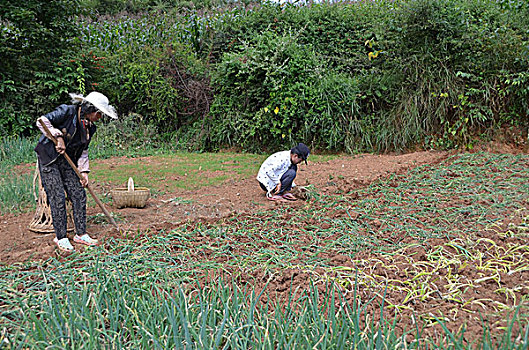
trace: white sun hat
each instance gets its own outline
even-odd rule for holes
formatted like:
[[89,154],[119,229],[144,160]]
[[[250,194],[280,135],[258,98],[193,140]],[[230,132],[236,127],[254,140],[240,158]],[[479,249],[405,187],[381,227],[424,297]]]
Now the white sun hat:
[[81,103],[85,101],[90,103],[94,106],[100,111],[104,114],[116,120],[118,117],[114,107],[109,105],[109,101],[107,97],[103,94],[98,92],[93,91],[85,97],[79,94],[70,93],[73,102],[81,102]]

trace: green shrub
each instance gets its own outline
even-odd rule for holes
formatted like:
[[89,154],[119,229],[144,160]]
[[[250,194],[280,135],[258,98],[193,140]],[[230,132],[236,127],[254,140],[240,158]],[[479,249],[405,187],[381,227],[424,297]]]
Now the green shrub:
[[[317,148],[353,151],[403,150],[418,145],[438,147],[471,147],[476,136],[489,137],[499,127],[512,126],[525,132],[529,113],[529,5],[526,1],[460,0],[415,0],[312,4],[308,6],[265,4],[257,6],[227,6],[223,9],[194,11],[183,3],[117,0],[109,1],[85,0],[87,7],[96,8],[129,5],[145,5],[145,11],[164,6],[168,12],[86,18],[77,21],[81,32],[68,51],[53,56],[44,68],[25,58],[16,64],[23,69],[22,84],[12,78],[13,54],[1,75],[0,130],[7,134],[31,132],[35,117],[68,100],[65,92],[98,90],[106,94],[122,116],[137,112],[156,129],[164,140],[178,140],[179,147],[202,150],[233,146],[248,150],[278,149],[302,140]],[[12,40],[16,31],[13,22],[2,20],[3,43]]]
[[[413,0],[405,3],[401,8],[396,21],[390,26],[394,43],[401,43],[392,63],[396,72],[408,72],[402,78],[401,93],[396,96],[395,107],[389,111],[386,119],[400,131],[396,135],[416,130],[415,137],[409,140],[418,142],[430,134],[438,134],[437,142],[449,147],[463,146],[472,148],[472,135],[478,135],[487,130],[491,130],[505,122],[516,123],[527,114],[527,103],[518,101],[512,97],[527,95],[526,79],[516,73],[527,69],[529,62],[520,50],[524,45],[522,38],[510,27],[508,14],[492,1],[435,1]],[[407,145],[393,137],[392,148]],[[519,85],[514,87],[506,76],[516,79]]]
[[281,35],[269,31],[258,36],[251,42],[241,46],[235,52],[226,54],[219,65],[218,73],[213,83],[217,88],[216,98],[211,110],[213,127],[212,138],[214,144],[232,146],[237,145],[245,149],[256,150],[262,149],[263,144],[272,149],[278,149],[286,144],[290,145],[298,141],[303,141],[321,148],[341,149],[347,136],[352,136],[348,127],[356,111],[356,97],[358,89],[355,79],[328,69],[310,45],[302,45],[297,42],[300,32]]
[[21,1],[5,0],[0,8],[0,53],[2,60],[0,72],[0,135],[30,134],[33,127],[35,118],[53,108],[59,97],[65,98],[62,92],[71,90],[79,85],[78,78],[83,77],[83,72],[78,70],[80,65],[69,66],[73,69],[67,72],[61,71],[67,64],[60,65],[78,56],[78,45],[73,41],[78,31],[73,19],[64,14],[82,13],[77,1],[56,0],[58,1],[36,0]]
[[[196,31],[200,32],[205,28],[207,23],[202,23],[192,16],[183,16],[176,18],[165,17],[139,16],[140,17],[109,20],[102,18],[95,22],[85,22],[83,31],[86,35],[82,46],[91,47],[104,58],[104,68],[97,74],[98,88],[105,93],[117,108],[120,115],[137,114],[143,116],[145,123],[153,126],[160,135],[173,134],[192,127],[197,120],[202,120],[209,110],[210,90],[206,67],[196,56],[196,50],[201,48],[192,37]],[[193,34],[186,38],[185,28],[195,28],[187,33]]]
[[[352,114],[343,107],[332,111],[334,121],[317,132],[326,133],[327,147],[332,148],[343,141],[345,150],[383,151],[403,149],[432,140],[431,145],[447,147],[472,146],[472,138],[506,124],[527,127],[528,104],[526,71],[529,67],[527,37],[527,5],[522,2],[498,2],[486,0],[462,0],[440,1],[411,0],[398,2],[386,1],[344,4],[322,4],[309,7],[269,5],[247,13],[241,13],[220,25],[213,46],[213,57],[219,62],[215,87],[227,83],[228,88],[219,87],[212,112],[218,127],[213,128],[217,144],[240,144],[241,139],[254,144],[266,139],[261,136],[255,141],[248,129],[261,127],[254,121],[263,122],[257,115],[271,101],[279,105],[273,97],[286,98],[285,90],[311,97],[322,78],[309,77],[314,82],[297,90],[304,78],[290,79],[286,76],[296,61],[291,59],[276,75],[282,76],[280,93],[260,79],[266,70],[272,71],[274,67],[267,67],[258,75],[248,75],[246,83],[244,73],[238,71],[243,65],[232,62],[230,69],[224,68],[231,58],[243,60],[256,49],[260,50],[257,38],[268,31],[270,38],[288,37],[292,33],[296,33],[295,43],[311,52],[305,57],[315,56],[320,71],[329,76],[338,75],[353,82],[357,93]],[[288,139],[299,138],[289,128],[294,122],[291,116],[272,116],[267,134],[274,134],[273,148],[282,141],[276,136],[285,134]],[[349,122],[341,131],[348,130],[354,141],[336,140],[332,136],[339,119],[349,114]],[[298,107],[296,115],[310,115],[312,105]],[[220,121],[219,115],[228,115],[228,120]],[[274,57],[273,49],[268,49],[268,56]],[[237,73],[237,86],[231,84]],[[261,65],[266,66],[267,60],[262,58]],[[244,103],[254,105],[248,110]],[[265,144],[270,145],[270,136]]]
[[107,158],[113,156],[117,156],[126,155],[130,156],[147,154],[160,147],[160,138],[155,127],[147,123],[141,115],[137,114],[121,115],[118,120],[112,120],[105,123],[98,123],[97,131],[90,145],[89,153],[91,158]]

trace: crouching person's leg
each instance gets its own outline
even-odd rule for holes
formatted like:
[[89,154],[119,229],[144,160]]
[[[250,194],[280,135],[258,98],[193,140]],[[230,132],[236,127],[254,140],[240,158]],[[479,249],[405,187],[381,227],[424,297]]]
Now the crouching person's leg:
[[296,199],[293,195],[288,192],[292,189],[292,186],[293,182],[296,177],[297,173],[297,166],[293,164],[283,175],[280,180],[281,182],[281,189],[279,193],[277,194],[283,196],[285,199],[294,200]]

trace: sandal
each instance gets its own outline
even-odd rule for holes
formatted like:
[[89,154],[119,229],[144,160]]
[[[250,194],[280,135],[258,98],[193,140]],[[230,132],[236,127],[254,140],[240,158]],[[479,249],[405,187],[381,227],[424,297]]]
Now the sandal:
[[285,201],[285,200],[282,196],[278,195],[274,195],[270,196],[267,196],[267,199],[271,201]]
[[283,198],[290,201],[295,201],[299,199],[296,197],[291,193],[286,193],[282,195],[282,199]]
[[63,251],[66,252],[72,252],[74,251],[74,247],[71,244],[68,238],[64,238],[59,240],[55,237],[53,241],[57,245],[58,249]]
[[81,236],[77,235],[74,236],[74,242],[90,246],[94,246],[98,244],[98,240],[92,238],[87,234],[85,234]]

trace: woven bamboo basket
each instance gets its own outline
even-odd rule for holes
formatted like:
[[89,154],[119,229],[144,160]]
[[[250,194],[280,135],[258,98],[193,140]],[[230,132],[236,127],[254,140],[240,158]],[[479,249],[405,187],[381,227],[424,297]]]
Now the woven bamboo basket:
[[[33,232],[45,234],[54,233],[53,221],[51,214],[51,210],[48,202],[46,193],[42,185],[39,172],[37,168],[34,178],[33,188],[35,191],[35,184],[38,178],[38,196],[36,210],[33,218],[28,227],[29,230]],[[67,196],[66,199],[67,225],[67,232],[71,232],[74,231],[73,214],[71,202]],[[36,197],[35,192],[34,195]]]
[[148,188],[142,187],[135,188],[132,178],[129,178],[128,184],[128,188],[118,188],[111,190],[111,195],[114,203],[117,208],[130,207],[141,208],[145,207],[146,203],[150,196],[150,191]]

